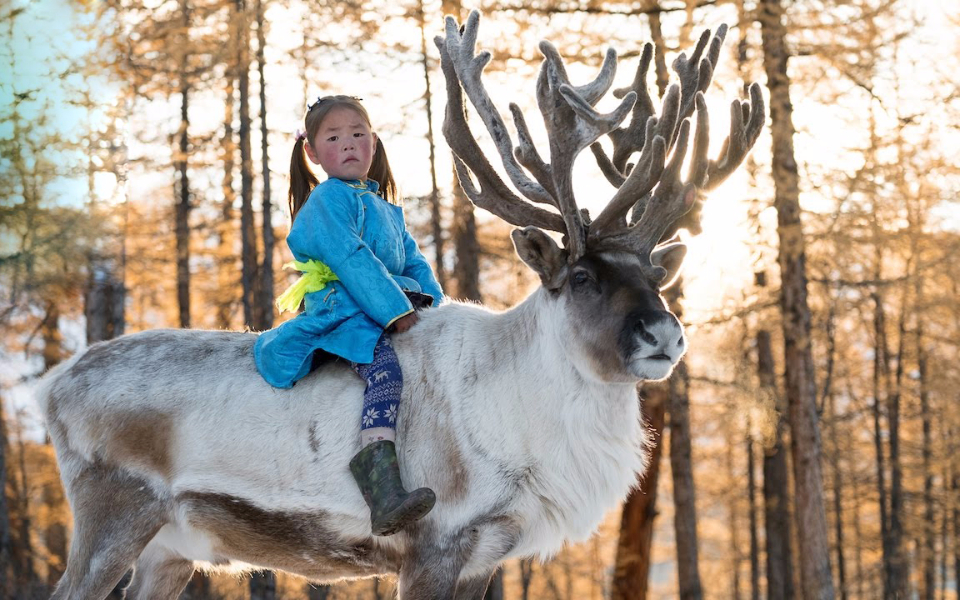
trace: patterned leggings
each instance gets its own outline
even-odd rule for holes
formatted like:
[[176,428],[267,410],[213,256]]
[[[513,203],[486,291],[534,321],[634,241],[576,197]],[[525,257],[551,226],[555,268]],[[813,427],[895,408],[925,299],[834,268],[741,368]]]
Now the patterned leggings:
[[363,410],[361,421],[361,431],[374,428],[385,428],[396,429],[397,412],[400,404],[403,378],[399,363],[388,333],[383,333],[374,350],[373,362],[369,364],[350,363],[356,373],[366,381]]

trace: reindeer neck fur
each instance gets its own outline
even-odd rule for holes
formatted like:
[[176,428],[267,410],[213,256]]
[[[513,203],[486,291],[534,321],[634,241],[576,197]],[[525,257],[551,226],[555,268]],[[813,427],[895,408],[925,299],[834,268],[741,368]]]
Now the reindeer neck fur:
[[[540,287],[520,305],[500,314],[472,305],[455,303],[424,313],[420,324],[406,336],[397,336],[396,345],[404,371],[407,400],[401,412],[401,443],[413,427],[421,428],[429,419],[439,419],[440,438],[449,439],[447,453],[458,457],[447,466],[457,472],[459,460],[465,463],[462,472],[475,474],[471,481],[457,481],[458,491],[448,484],[450,473],[439,474],[442,481],[425,481],[437,489],[441,502],[456,497],[469,498],[469,508],[453,506],[438,512],[437,518],[454,521],[476,519],[478,505],[490,516],[507,515],[522,522],[522,533],[512,555],[528,554],[534,548],[545,557],[560,549],[566,540],[585,540],[596,529],[606,512],[618,505],[644,467],[646,436],[641,424],[635,384],[604,382],[591,374],[588,361],[579,356],[576,340],[570,339],[563,299]],[[413,440],[403,451],[415,460],[423,449]]]
[[583,410],[603,420],[613,417],[611,410],[619,415],[623,399],[629,397],[630,410],[635,409],[635,383],[604,381],[594,373],[581,345],[572,335],[563,299],[541,287],[521,303],[505,312],[494,312],[474,304],[453,302],[438,310],[425,311],[417,327],[408,334],[395,337],[395,343],[405,370],[424,370],[433,374],[432,387],[442,387],[444,392],[452,392],[451,402],[465,394],[489,396],[484,402],[516,405],[542,413],[547,408],[557,418],[571,413],[578,418],[584,418]]

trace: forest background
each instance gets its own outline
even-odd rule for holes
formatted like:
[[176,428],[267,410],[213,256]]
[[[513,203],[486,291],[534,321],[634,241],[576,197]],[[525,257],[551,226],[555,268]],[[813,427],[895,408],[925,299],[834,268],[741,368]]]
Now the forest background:
[[[495,54],[485,79],[501,109],[514,100],[532,117],[539,39],[551,39],[566,59],[575,83],[595,73],[607,44],[621,51],[620,81],[629,82],[642,44],[651,40],[665,57],[649,83],[661,91],[672,58],[691,47],[702,29],[731,25],[709,98],[714,131],[726,131],[724,102],[741,94],[745,82],[759,81],[771,107],[768,124],[746,165],[705,204],[702,234],[691,239],[683,280],[668,297],[687,325],[692,351],[669,383],[643,387],[644,414],[657,439],[651,468],[630,498],[587,543],[571,546],[549,562],[508,561],[487,595],[491,598],[956,598],[960,571],[960,478],[958,392],[960,249],[960,73],[960,5],[919,0],[669,0],[534,2],[217,0],[0,0],[0,482],[0,597],[45,598],[63,571],[72,522],[31,386],[46,369],[93,342],[144,329],[178,327],[263,330],[277,323],[272,300],[295,276],[284,269],[288,159],[306,103],[329,92],[362,96],[399,176],[408,221],[451,296],[506,308],[534,289],[534,277],[515,259],[506,224],[471,206],[457,186],[440,128],[445,100],[433,36],[441,32],[443,15],[483,10],[480,46]],[[390,580],[313,587],[294,577],[264,573],[242,578],[196,575],[184,598],[389,598],[394,592]],[[576,164],[578,199],[594,210],[613,194],[588,157]]]

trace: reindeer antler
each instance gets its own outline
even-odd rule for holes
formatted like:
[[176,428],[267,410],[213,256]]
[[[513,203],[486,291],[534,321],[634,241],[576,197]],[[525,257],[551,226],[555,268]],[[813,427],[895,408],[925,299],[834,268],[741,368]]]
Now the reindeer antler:
[[[621,101],[617,109],[604,115],[593,108],[611,86],[616,70],[616,52],[609,49],[596,80],[579,87],[571,85],[559,53],[548,41],[539,45],[544,58],[537,80],[536,98],[547,129],[550,162],[546,163],[534,145],[526,121],[516,104],[510,105],[520,144],[515,149],[503,120],[482,84],[482,72],[490,59],[490,52],[475,53],[480,13],[472,11],[461,31],[452,17],[446,19],[445,36],[436,38],[449,97],[443,132],[455,154],[455,164],[464,189],[473,202],[515,225],[532,225],[566,233],[566,245],[571,263],[584,254],[588,244],[621,246],[646,258],[668,232],[671,236],[680,226],[699,231],[699,212],[690,210],[699,204],[701,191],[713,189],[736,169],[758,137],[765,116],[759,85],[750,86],[751,101],[733,101],[730,133],[717,160],[708,160],[709,122],[703,94],[710,83],[727,29],[722,25],[714,36],[705,30],[689,58],[683,53],[672,63],[681,83],[669,87],[657,116],[645,81],[653,55],[653,45],[645,44],[632,85],[613,92]],[[577,207],[573,194],[572,167],[578,153],[590,146],[604,175],[619,190],[592,224]],[[462,91],[468,96],[492,138],[511,182],[528,201],[548,204],[560,211],[560,215],[537,207],[514,194],[483,155],[465,120]],[[688,177],[680,178],[691,130],[689,118],[696,110],[697,122]],[[613,159],[609,158],[596,140],[607,134],[613,143]],[[618,125],[632,112],[630,124],[622,128]],[[632,206],[635,224],[625,222]],[[635,166],[628,165],[629,158],[639,151]],[[479,189],[473,184],[471,173],[481,185]]]
[[491,54],[486,51],[474,56],[478,30],[479,13],[472,11],[461,33],[454,18],[449,16],[445,18],[446,38],[437,38],[437,44],[443,58],[447,58],[454,69],[459,83],[477,110],[494,141],[508,175],[513,183],[524,196],[536,202],[556,205],[550,194],[539,184],[529,179],[515,159],[509,134],[499,112],[487,93],[481,79],[483,71],[491,58]]
[[[461,87],[452,62],[440,37],[436,41],[441,54],[441,68],[445,75],[448,99],[443,128],[444,135],[454,153],[455,168],[464,191],[475,205],[485,209],[514,225],[521,226],[531,225],[559,232],[565,231],[564,222],[560,216],[527,203],[511,191],[488,162],[468,126],[464,109]],[[480,185],[479,189],[471,182],[470,171],[476,176]]]
[[[462,101],[460,93],[461,86],[482,119],[497,148],[508,176],[520,192],[532,201],[547,203],[557,208],[563,220],[571,261],[585,253],[586,227],[573,195],[572,170],[574,160],[579,152],[615,128],[627,116],[635,101],[635,94],[626,94],[618,108],[608,114],[600,114],[592,107],[612,85],[616,64],[616,53],[609,50],[597,79],[586,85],[578,87],[571,86],[558,51],[546,41],[539,46],[545,58],[538,77],[537,100],[545,122],[550,142],[550,164],[545,163],[534,146],[523,115],[516,105],[510,105],[520,141],[514,158],[512,142],[501,117],[483,86],[481,75],[490,58],[488,51],[474,56],[480,13],[472,11],[461,32],[452,16],[446,18],[446,36],[435,40],[441,54],[441,62],[448,81],[448,106],[444,128],[447,139],[456,154],[480,182],[502,182],[482,154],[471,135],[469,142],[450,138],[457,135],[470,135],[463,110],[450,106]],[[535,208],[510,192],[502,203],[480,198],[492,212],[501,216],[498,210],[515,214]],[[519,165],[527,168],[536,180],[531,180]],[[466,183],[464,190],[476,202],[468,189],[473,183]],[[464,172],[458,170],[462,183]],[[451,71],[456,81],[450,81]],[[459,146],[468,152],[460,153]]]
[[[712,38],[709,30],[703,31],[691,56],[682,53],[672,65],[680,80],[680,86],[671,85],[664,98],[659,119],[654,116],[654,106],[647,87],[646,77],[654,52],[652,44],[645,44],[634,79],[629,87],[615,90],[614,95],[621,96],[633,90],[641,98],[634,110],[630,124],[611,132],[610,137],[614,147],[613,160],[608,159],[599,143],[591,146],[599,165],[610,181],[619,188],[615,196],[594,223],[591,234],[597,238],[614,234],[626,227],[625,218],[630,207],[640,204],[637,214],[642,214],[654,186],[658,184],[663,160],[660,155],[660,144],[664,149],[664,153],[671,152],[678,138],[682,121],[692,115],[698,94],[704,92],[709,86],[727,28],[723,24]],[[626,163],[630,155],[637,151],[641,151],[637,166],[630,170]],[[709,48],[706,57],[701,58],[709,42]],[[704,121],[704,136],[708,126]]]

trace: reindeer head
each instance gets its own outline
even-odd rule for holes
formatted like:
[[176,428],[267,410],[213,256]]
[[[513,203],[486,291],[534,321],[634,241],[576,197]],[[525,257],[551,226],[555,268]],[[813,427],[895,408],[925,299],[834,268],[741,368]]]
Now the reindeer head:
[[[566,328],[576,341],[568,346],[603,380],[660,379],[667,376],[686,350],[680,321],[668,311],[659,291],[674,279],[686,251],[682,243],[669,242],[681,227],[697,234],[703,193],[716,187],[738,167],[757,138],[764,122],[763,100],[757,83],[750,87],[751,101],[732,101],[730,133],[717,160],[708,160],[709,122],[703,94],[710,83],[727,27],[721,26],[714,36],[704,31],[691,57],[681,54],[672,65],[680,81],[667,89],[658,116],[645,81],[653,53],[652,44],[645,44],[633,84],[613,92],[622,101],[614,111],[603,115],[593,108],[612,86],[617,64],[616,51],[609,49],[597,78],[584,86],[572,86],[558,51],[546,40],[539,45],[543,58],[535,94],[547,130],[550,163],[539,154],[518,105],[510,104],[519,142],[515,148],[503,120],[480,80],[491,53],[475,53],[480,13],[473,11],[461,29],[451,16],[446,19],[445,36],[436,38],[448,96],[443,132],[452,150],[460,183],[471,201],[519,228],[512,235],[519,257],[536,272],[562,310]],[[578,207],[573,194],[572,169],[577,155],[590,146],[605,177],[618,190],[595,220]],[[502,180],[483,153],[467,124],[462,92],[470,99],[496,146],[507,175],[522,198]],[[690,138],[690,117],[696,111],[696,129],[688,175],[680,177]],[[608,157],[598,140],[607,135],[613,144],[612,158]],[[562,246],[542,230],[563,232]],[[627,161],[639,152],[633,165]],[[620,126],[629,115],[629,125]]]

